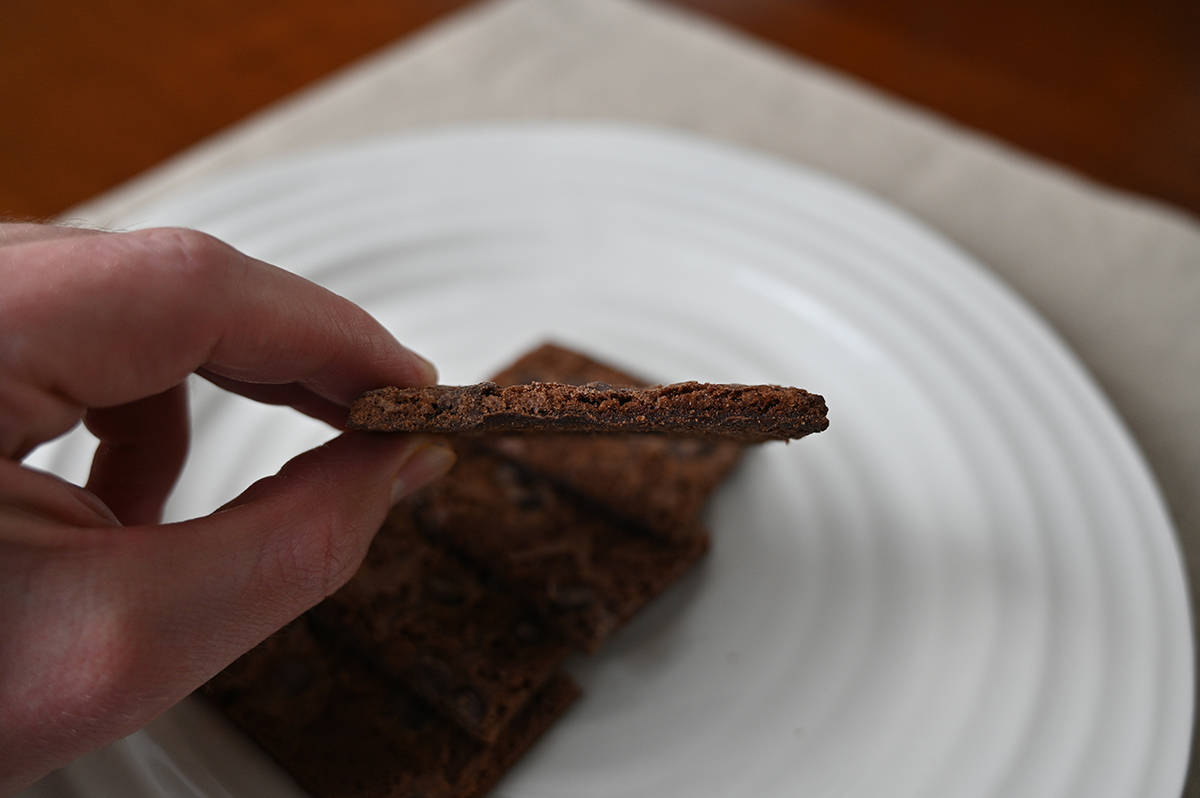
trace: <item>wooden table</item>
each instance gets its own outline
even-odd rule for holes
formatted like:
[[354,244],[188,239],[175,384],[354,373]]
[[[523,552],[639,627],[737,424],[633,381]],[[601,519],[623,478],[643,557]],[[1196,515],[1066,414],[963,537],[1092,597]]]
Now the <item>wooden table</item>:
[[[829,65],[1022,148],[1114,186],[1156,197],[1200,215],[1200,4],[1192,0],[1097,0],[1074,11],[1061,4],[1022,0],[985,4],[937,0],[673,0],[782,47]],[[47,217],[109,188],[303,85],[467,4],[461,0],[347,0],[334,6],[324,0],[211,0],[200,4],[113,0],[103,4],[45,0],[7,0],[0,29],[0,109],[0,216]]]

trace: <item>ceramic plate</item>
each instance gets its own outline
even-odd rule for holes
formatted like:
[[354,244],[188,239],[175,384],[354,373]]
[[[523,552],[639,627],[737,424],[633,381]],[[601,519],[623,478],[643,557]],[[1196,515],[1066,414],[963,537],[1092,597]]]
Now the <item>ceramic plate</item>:
[[[900,213],[839,183],[779,162],[665,132],[612,126],[521,125],[455,129],[374,142],[258,167],[194,188],[127,223],[196,226],[351,297],[440,366],[444,382],[474,382],[535,342],[554,338],[658,379],[791,383],[826,395],[831,429],[795,444],[762,446],[717,497],[708,516],[716,544],[707,562],[596,655],[571,663],[586,696],[496,790],[512,798],[799,796],[1060,796],[1175,798],[1182,784],[1192,715],[1193,655],[1180,559],[1162,501],[1137,449],[1093,381],[1044,322],[970,258]],[[284,775],[194,700],[127,740],[76,763],[35,788],[35,795],[297,795]],[[175,519],[206,513],[329,432],[289,411],[259,406],[195,385],[195,448],[168,514]],[[85,476],[91,442],[78,433],[36,453],[32,462],[78,480]]]

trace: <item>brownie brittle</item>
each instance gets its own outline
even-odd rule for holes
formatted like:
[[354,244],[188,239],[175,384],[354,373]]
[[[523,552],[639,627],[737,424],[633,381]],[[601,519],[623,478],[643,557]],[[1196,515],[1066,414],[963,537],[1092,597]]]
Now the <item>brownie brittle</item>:
[[636,388],[593,383],[578,386],[561,383],[539,382],[504,386],[487,382],[462,386],[385,387],[364,393],[352,404],[348,425],[351,429],[436,434],[470,434],[527,432],[580,433],[662,433],[695,438],[733,440],[748,443],[796,439],[828,427],[824,398],[799,388],[770,385],[747,385],[688,382]]
[[416,516],[423,532],[434,542],[448,546],[506,585],[567,639],[590,652],[648,602],[676,581],[708,548],[708,534],[700,529],[675,542],[657,540],[610,518],[596,514],[556,489],[550,482],[531,475],[491,452],[465,447],[451,473],[415,497]]
[[393,509],[354,578],[310,612],[319,631],[340,637],[372,660],[382,670],[394,676],[471,734],[486,741],[494,740],[509,721],[558,668],[570,648],[502,587],[484,583],[452,554],[427,542],[416,529],[407,503]]
[[492,745],[485,745],[464,733],[409,691],[366,665],[356,654],[314,636],[304,615],[240,658],[200,689],[203,695],[284,767],[315,798],[476,798],[489,790],[515,762],[578,696],[578,689],[566,676],[555,675],[527,704]]

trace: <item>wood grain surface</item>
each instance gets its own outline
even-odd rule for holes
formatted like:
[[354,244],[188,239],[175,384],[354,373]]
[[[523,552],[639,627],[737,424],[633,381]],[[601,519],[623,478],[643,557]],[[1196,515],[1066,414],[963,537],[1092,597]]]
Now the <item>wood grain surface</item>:
[[[961,3],[954,0],[672,0],[781,47],[829,65],[942,114],[1114,186],[1150,195],[1200,215],[1200,4],[1193,0],[1100,0],[1087,4],[1016,0],[999,3]],[[0,28],[0,216],[46,218],[119,183],[261,107],[467,3],[462,0],[290,0],[210,0],[200,3],[163,3],[140,0],[83,3],[60,0],[5,0]]]

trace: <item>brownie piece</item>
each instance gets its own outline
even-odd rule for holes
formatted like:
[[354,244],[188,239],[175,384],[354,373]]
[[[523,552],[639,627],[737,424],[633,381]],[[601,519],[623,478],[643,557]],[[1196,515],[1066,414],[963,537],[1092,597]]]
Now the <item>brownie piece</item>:
[[696,522],[706,502],[741,457],[741,449],[736,444],[659,436],[596,436],[573,442],[574,436],[519,436],[503,436],[487,443],[490,449],[537,475],[547,479],[621,519],[640,527],[650,534],[666,540],[681,540],[702,528]]
[[[708,499],[740,459],[745,447],[732,441],[701,440],[661,435],[522,435],[490,436],[480,441],[501,455],[570,492],[646,529],[650,533],[667,540],[678,540],[700,528],[695,522]],[[539,381],[579,384],[598,381],[621,386],[645,386],[646,381],[587,355],[553,343],[544,343],[523,355],[491,379],[501,385]]]
[[513,720],[494,744],[487,746],[465,734],[414,695],[369,668],[357,656],[313,635],[303,616],[227,667],[200,690],[232,721],[282,765],[313,798],[471,798],[485,794],[578,696],[578,688],[565,676],[555,676]]
[[576,385],[598,382],[627,387],[643,387],[649,385],[651,381],[602,361],[582,352],[551,342],[545,342],[523,354],[492,377],[492,381],[503,386],[533,382],[555,382]]
[[824,398],[798,388],[764,385],[715,384],[688,382],[642,388],[616,387],[601,382],[578,386],[556,383],[530,383],[505,386],[489,382],[463,386],[387,387],[368,392],[355,401],[349,414],[350,429],[441,434],[538,432],[654,433],[736,440],[749,443],[793,439],[824,430],[828,425]]
[[677,579],[708,550],[708,534],[698,529],[677,543],[658,540],[590,511],[551,485],[490,452],[460,446],[459,459],[451,473],[413,498],[422,530],[432,541],[449,546],[499,581],[506,583],[560,633],[586,651],[594,651],[608,636]]
[[376,537],[359,571],[345,586],[309,612],[319,632],[335,635],[356,649],[387,674],[394,676],[470,734],[486,741],[494,741],[502,729],[559,667],[571,649],[562,639],[549,632],[535,615],[522,607],[508,591],[484,583],[451,554],[428,543],[416,529],[410,506],[403,504],[395,508]]

